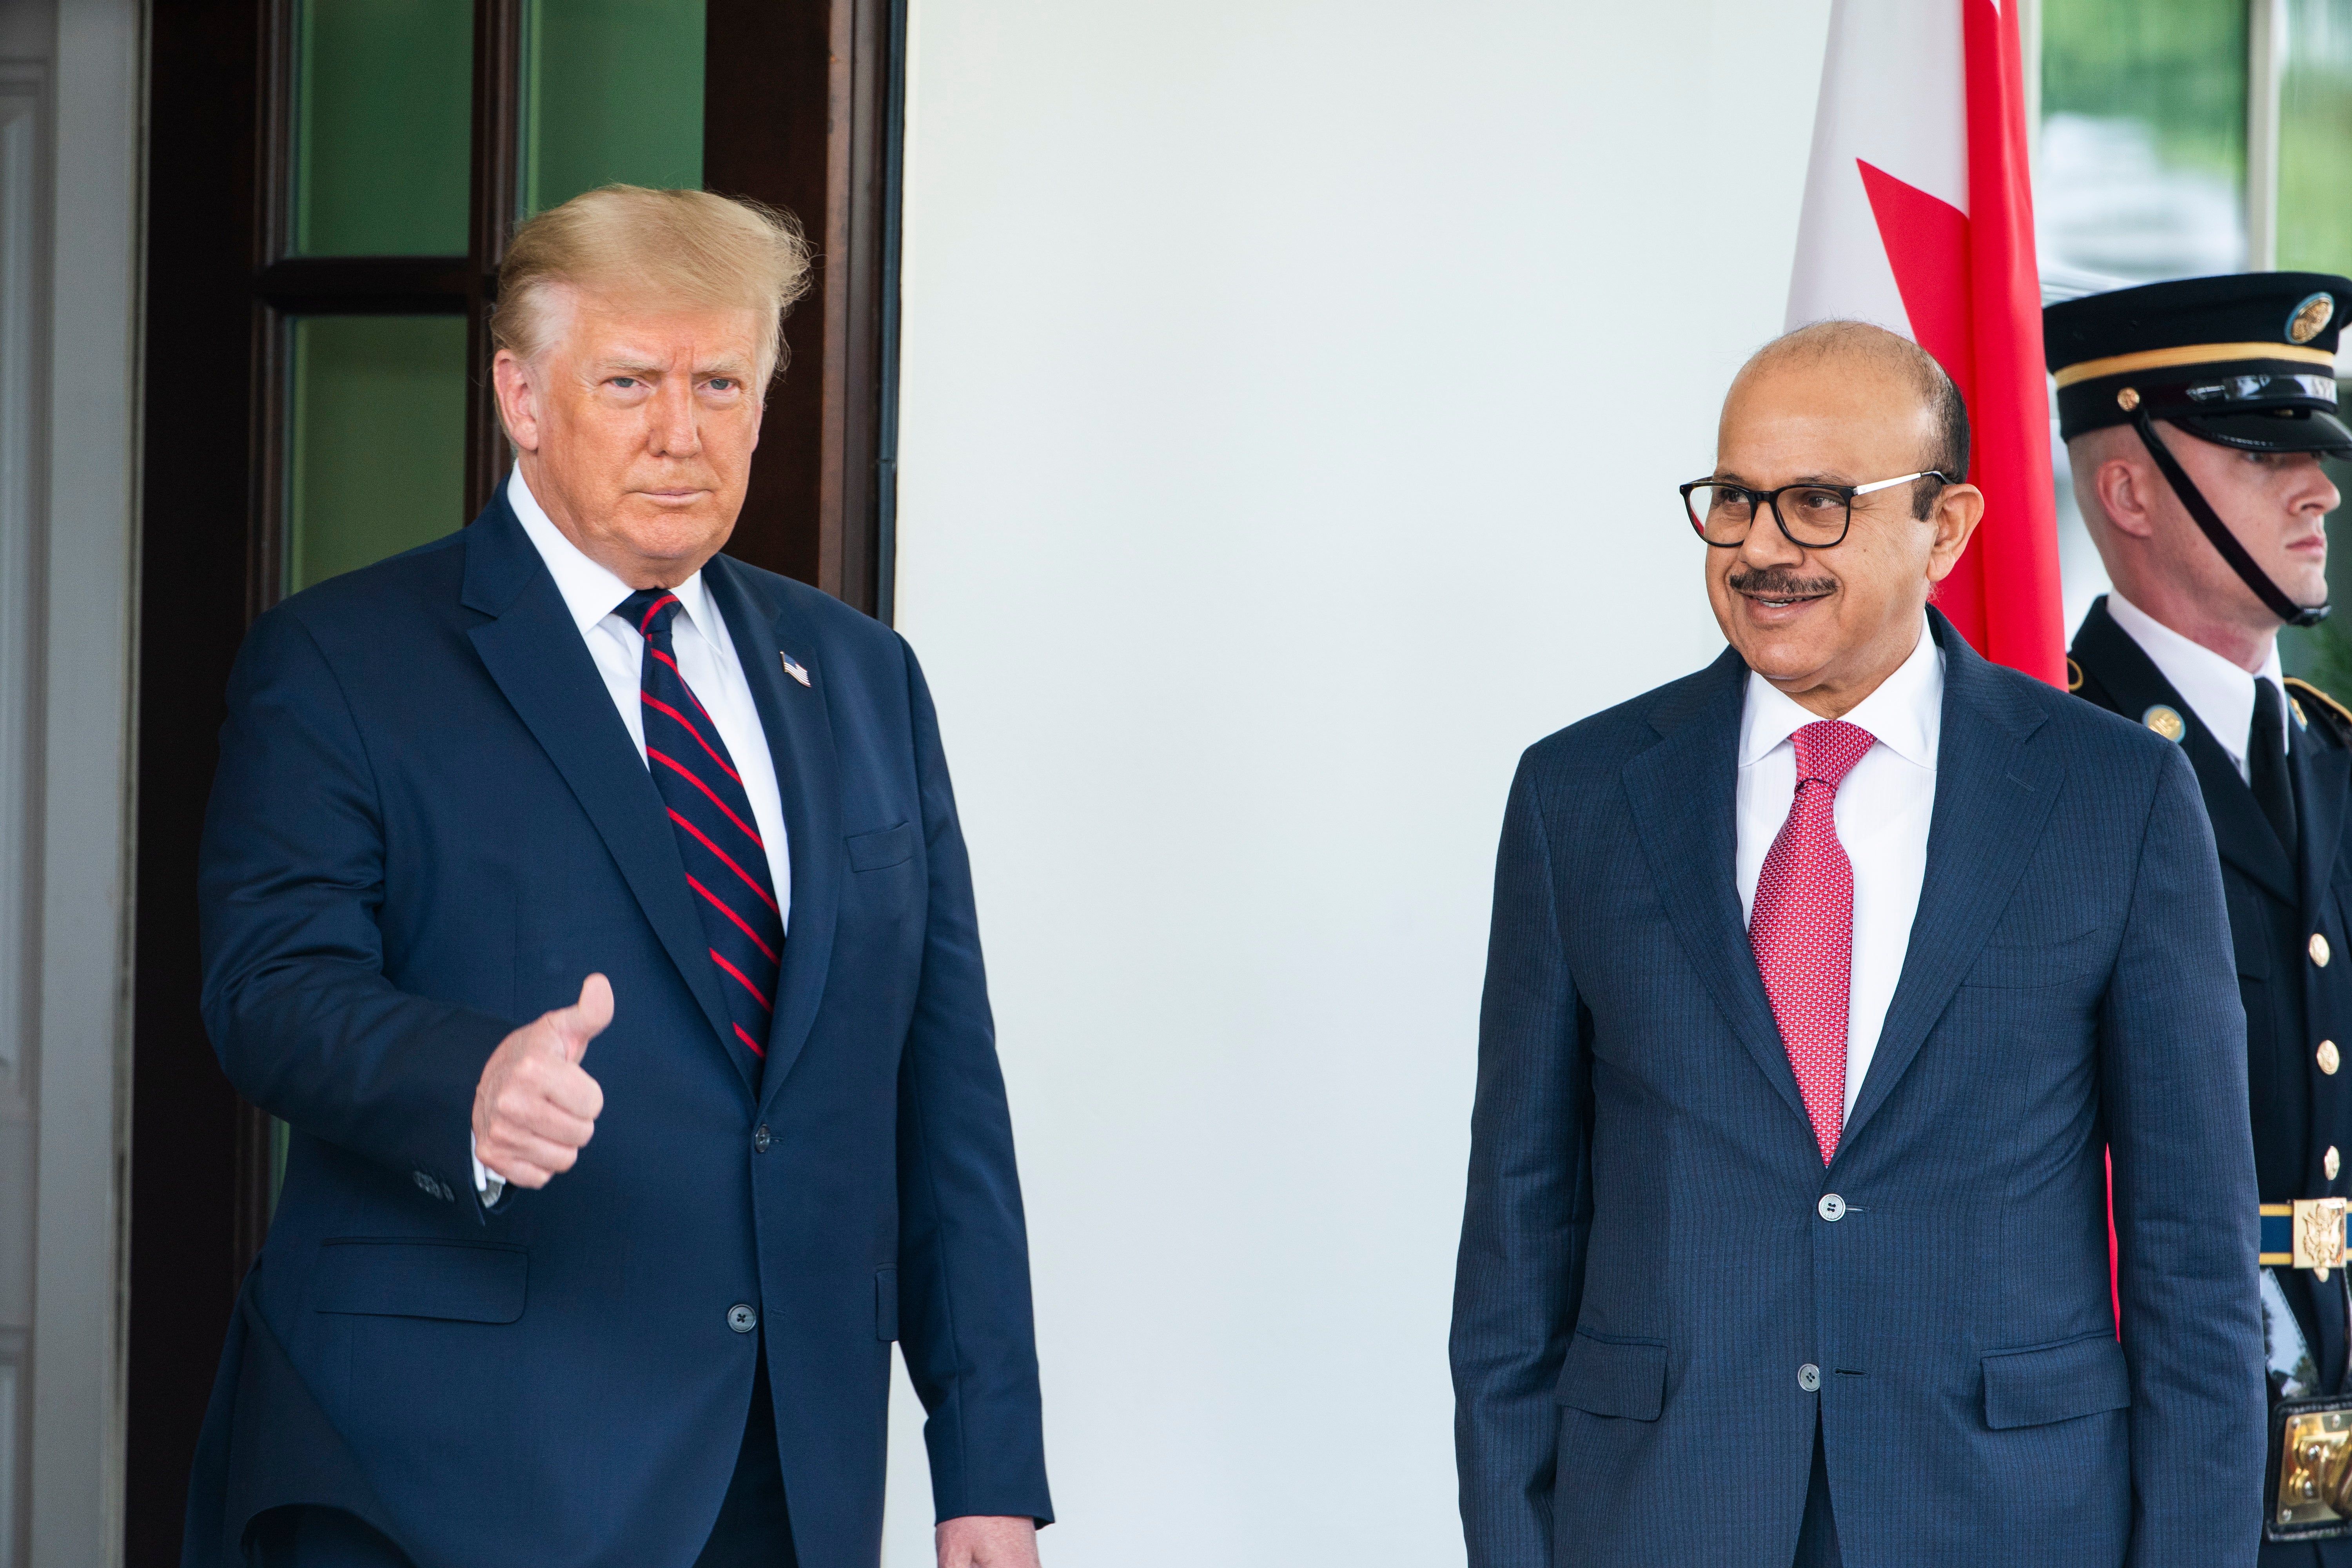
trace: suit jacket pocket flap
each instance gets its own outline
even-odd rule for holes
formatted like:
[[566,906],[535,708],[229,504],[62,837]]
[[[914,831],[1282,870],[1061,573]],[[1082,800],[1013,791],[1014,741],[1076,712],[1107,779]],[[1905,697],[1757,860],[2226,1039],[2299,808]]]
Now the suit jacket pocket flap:
[[2112,1336],[2102,1334],[2053,1346],[1986,1355],[1984,1362],[1986,1421],[1990,1428],[2000,1429],[2048,1424],[2109,1410],[2127,1408],[2131,1402],[2127,1364],[2121,1344]]
[[1651,1421],[1661,1415],[1666,1371],[1666,1352],[1664,1344],[1601,1340],[1579,1331],[1571,1340],[1555,1396],[1558,1403],[1600,1415]]
[[525,1307],[528,1252],[522,1247],[493,1244],[338,1237],[323,1243],[312,1291],[320,1312],[412,1317],[493,1323],[511,1323],[521,1318]]
[[850,837],[845,841],[852,871],[861,872],[885,868],[901,864],[911,858],[914,851],[914,828],[910,823],[902,823],[891,827]]

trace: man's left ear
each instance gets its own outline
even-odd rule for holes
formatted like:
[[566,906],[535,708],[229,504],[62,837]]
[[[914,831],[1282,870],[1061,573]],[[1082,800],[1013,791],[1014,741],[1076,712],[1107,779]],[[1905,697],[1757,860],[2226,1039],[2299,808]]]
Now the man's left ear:
[[1983,515],[1985,501],[1982,492],[1972,483],[1946,486],[1937,495],[1936,505],[1928,520],[1935,530],[1927,576],[1931,583],[1940,583],[1957,564]]

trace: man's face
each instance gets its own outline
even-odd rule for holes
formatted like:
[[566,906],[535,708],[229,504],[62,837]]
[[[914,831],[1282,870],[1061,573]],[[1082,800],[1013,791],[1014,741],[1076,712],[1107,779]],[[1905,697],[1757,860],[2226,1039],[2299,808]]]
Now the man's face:
[[[1952,486],[1940,492],[1928,520],[1915,516],[1915,485],[1906,484],[1856,498],[1846,538],[1833,548],[1807,550],[1792,543],[1761,507],[1741,546],[1706,549],[1709,598],[1725,636],[1751,668],[1810,710],[1836,717],[1866,696],[1913,650],[1929,589],[1952,569],[1982,508],[1973,486]],[[1856,486],[1917,471],[1929,465],[1937,434],[1932,414],[1897,372],[1856,355],[1768,361],[1736,383],[1721,414],[1716,478],[1760,491],[1801,482]]]
[[742,504],[762,413],[761,392],[772,321],[757,310],[651,308],[569,289],[554,302],[555,341],[532,363],[501,351],[494,367],[501,411],[532,493],[569,539],[634,587],[674,586],[698,570],[728,539]]
[[[2254,453],[2197,438],[2168,424],[2158,433],[2215,511],[2259,565],[2289,598],[2301,605],[2318,605],[2327,600],[2326,518],[2341,498],[2313,453]],[[2170,487],[2147,461],[2150,503],[2160,531],[2160,550],[2211,604],[2230,605],[2242,620],[2268,626],[2277,620],[2213,549]],[[2126,449],[2139,447],[2135,436]]]

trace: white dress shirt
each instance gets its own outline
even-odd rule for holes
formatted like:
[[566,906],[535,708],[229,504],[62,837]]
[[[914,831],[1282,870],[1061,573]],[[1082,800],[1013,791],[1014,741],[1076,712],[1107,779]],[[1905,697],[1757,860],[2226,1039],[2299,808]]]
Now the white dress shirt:
[[[1902,665],[1843,719],[1872,734],[1876,742],[1845,776],[1835,795],[1834,826],[1854,873],[1853,931],[1844,1110],[1850,1116],[1876,1047],[1885,1015],[1900,978],[1924,879],[1936,784],[1945,659],[1922,617],[1918,644]],[[1797,784],[1792,733],[1820,718],[1750,671],[1738,751],[1735,868],[1744,920],[1751,918],[1760,868],[1792,805]]]
[[[2274,639],[2263,669],[2252,673],[2159,622],[2111,589],[2107,596],[2110,616],[2146,654],[2221,746],[2242,778],[2252,782],[2247,750],[2255,707],[2255,680],[2269,679],[2284,698],[2283,667]],[[2287,742],[2283,726],[2277,739],[2283,752]]]
[[[682,605],[671,626],[679,674],[711,719],[741,779],[765,849],[777,904],[788,931],[791,907],[788,842],[777,776],[765,733],[729,630],[697,573],[672,589]],[[638,755],[646,762],[640,687],[644,640],[631,621],[614,611],[635,590],[573,544],[549,518],[516,468],[507,485],[507,500],[552,576]],[[475,1161],[476,1183],[486,1202],[496,1202],[505,1182]]]

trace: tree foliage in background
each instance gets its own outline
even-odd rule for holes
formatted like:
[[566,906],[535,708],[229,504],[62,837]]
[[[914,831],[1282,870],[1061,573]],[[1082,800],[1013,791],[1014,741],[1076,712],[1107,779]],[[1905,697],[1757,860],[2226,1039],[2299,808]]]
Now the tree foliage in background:
[[2281,268],[2352,273],[2352,0],[2290,0],[2289,47],[2282,89],[2278,253]]
[[2201,169],[2242,184],[2244,163],[2247,16],[2245,0],[2050,0],[2042,13],[2042,112],[2137,121],[2148,126],[2166,163]]

